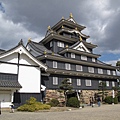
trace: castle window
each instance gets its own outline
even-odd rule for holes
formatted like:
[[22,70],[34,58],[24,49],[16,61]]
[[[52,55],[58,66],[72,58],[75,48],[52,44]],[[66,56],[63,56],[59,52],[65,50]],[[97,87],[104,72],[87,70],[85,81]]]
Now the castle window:
[[107,69],[107,74],[110,75],[111,74],[109,69],[108,71]]
[[65,69],[67,70],[71,70],[71,68],[70,64],[66,63],[65,64]]
[[91,80],[86,79],[85,82],[86,86],[91,86]]
[[58,85],[58,77],[53,77],[53,85]]
[[51,48],[53,45],[51,40],[50,45]]
[[83,70],[81,65],[76,65],[76,71],[82,71]]
[[81,79],[77,79],[77,86],[81,86]]
[[98,67],[98,72],[99,74],[103,74],[103,69],[99,68]]
[[59,47],[64,47],[64,43],[63,42],[59,42],[58,40],[57,45]]
[[92,58],[92,62],[95,62],[95,58]]
[[72,83],[72,79],[70,78],[66,78],[69,79],[68,82],[68,83]]
[[83,60],[87,61],[87,56],[85,56],[81,55],[81,60]]
[[53,61],[53,68],[57,68],[57,62],[55,61]]
[[94,68],[92,67],[88,67],[88,72],[93,73],[94,73]]
[[71,58],[75,58],[75,54],[73,53],[71,53]]
[[116,75],[116,71],[113,71],[113,75]]
[[108,88],[109,84],[109,81],[106,81],[106,85]]
[[115,87],[115,83],[116,82],[112,81],[112,87]]

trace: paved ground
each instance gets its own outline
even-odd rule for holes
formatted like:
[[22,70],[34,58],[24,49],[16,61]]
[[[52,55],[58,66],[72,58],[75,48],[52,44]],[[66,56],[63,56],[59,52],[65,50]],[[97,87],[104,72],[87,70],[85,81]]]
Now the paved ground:
[[2,114],[0,116],[0,120],[120,120],[120,104],[118,105],[102,105],[101,107],[97,107],[97,106],[93,108],[89,106],[89,108],[87,105],[87,107],[75,110],[68,111],[56,112],[57,111],[53,112],[14,112],[16,113],[2,112]]

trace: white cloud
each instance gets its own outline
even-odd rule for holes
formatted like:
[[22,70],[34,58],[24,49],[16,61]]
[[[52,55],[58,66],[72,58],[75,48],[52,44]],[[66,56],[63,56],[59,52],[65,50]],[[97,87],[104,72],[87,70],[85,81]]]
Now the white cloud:
[[5,50],[7,47],[7,49],[12,47],[16,45],[20,40],[21,39],[23,39],[23,42],[27,42],[28,38],[32,38],[31,39],[36,41],[40,41],[40,40],[42,37],[33,31],[29,30],[27,30],[24,26],[24,24],[20,23],[15,23],[12,21],[8,19],[5,19],[8,17],[5,17],[5,14],[1,12],[0,13],[0,24],[1,22],[0,29],[0,45],[1,49],[4,45]]

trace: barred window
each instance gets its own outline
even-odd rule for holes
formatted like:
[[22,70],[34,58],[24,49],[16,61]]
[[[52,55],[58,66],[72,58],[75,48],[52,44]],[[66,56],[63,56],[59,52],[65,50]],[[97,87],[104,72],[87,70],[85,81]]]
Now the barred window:
[[92,67],[88,67],[88,71],[91,73],[94,73],[94,68]]
[[71,53],[71,58],[75,58],[75,54],[73,53]]
[[115,83],[116,82],[112,81],[112,87],[115,87]]
[[53,61],[53,68],[57,68],[57,62],[55,61]]
[[83,71],[83,69],[81,65],[76,65],[76,71]]
[[57,45],[59,47],[64,47],[64,43],[63,42],[59,42],[58,40]]
[[116,75],[116,71],[113,71],[113,75]]
[[92,62],[95,62],[95,58],[92,58]]
[[77,86],[81,86],[81,79],[77,79]]
[[67,63],[65,63],[65,66],[66,70],[71,70],[71,65]]
[[72,83],[72,79],[71,78],[67,78],[69,83]]
[[106,85],[108,88],[109,84],[109,81],[106,81]]
[[87,79],[85,80],[86,86],[92,86],[91,82],[92,81]]
[[81,60],[83,60],[87,61],[87,56],[85,56],[81,55]]
[[103,69],[99,68],[98,67],[98,72],[99,74],[103,74]]
[[58,85],[58,77],[53,77],[53,85]]
[[109,69],[108,71],[107,69],[107,74],[110,75],[111,74]]
[[51,40],[50,45],[51,48],[53,45]]

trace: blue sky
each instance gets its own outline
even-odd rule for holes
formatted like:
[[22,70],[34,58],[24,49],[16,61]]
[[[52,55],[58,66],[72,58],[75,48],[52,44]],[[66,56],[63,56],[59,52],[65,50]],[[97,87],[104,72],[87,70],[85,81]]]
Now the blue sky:
[[70,13],[72,13],[74,18],[77,23],[86,26],[86,29],[81,32],[83,33],[90,36],[90,38],[86,41],[99,46],[94,50],[96,54],[100,54],[102,55],[99,59],[109,64],[115,65],[115,64],[119,59],[120,61],[120,44],[119,40],[120,36],[120,23],[119,25],[120,19],[120,0],[76,0],[72,0],[68,2],[67,0],[0,0],[0,24],[1,22],[0,29],[0,49],[9,49],[17,45],[22,38],[24,43],[28,42],[28,38],[30,38],[34,41],[38,42],[45,36],[47,29],[48,25],[52,26],[55,24],[63,17],[66,19],[68,18]]

